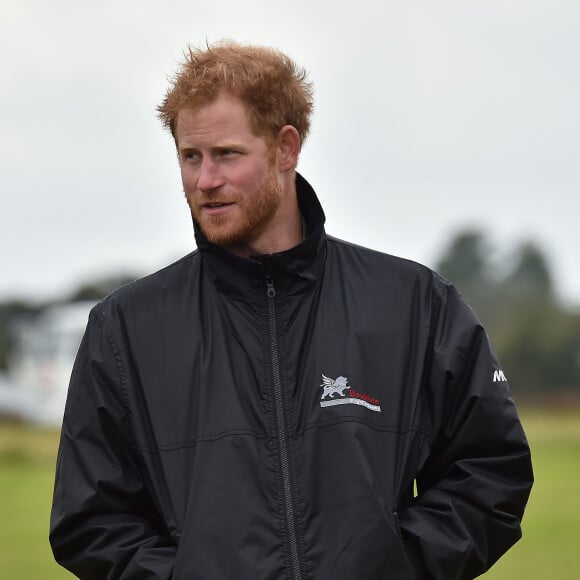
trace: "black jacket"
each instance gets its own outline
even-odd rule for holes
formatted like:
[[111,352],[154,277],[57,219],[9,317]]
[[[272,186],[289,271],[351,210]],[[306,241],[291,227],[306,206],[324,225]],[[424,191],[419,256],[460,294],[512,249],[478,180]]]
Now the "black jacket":
[[454,288],[424,266],[336,240],[323,233],[324,215],[312,188],[298,175],[298,198],[308,234],[302,244],[286,252],[245,260],[229,254],[208,242],[196,227],[198,250],[163,270],[114,292],[93,309],[71,378],[58,459],[50,538],[56,559],[82,579],[195,580],[359,580],[470,579],[482,573],[520,537],[520,522],[532,483],[529,450],[507,384],[482,326]]

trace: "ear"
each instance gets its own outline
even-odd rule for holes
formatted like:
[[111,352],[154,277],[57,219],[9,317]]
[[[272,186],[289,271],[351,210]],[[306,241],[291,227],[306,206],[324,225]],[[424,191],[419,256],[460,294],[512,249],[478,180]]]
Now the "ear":
[[280,130],[276,139],[277,155],[277,160],[281,171],[286,172],[296,168],[301,147],[301,141],[300,136],[296,128],[291,125],[285,125]]

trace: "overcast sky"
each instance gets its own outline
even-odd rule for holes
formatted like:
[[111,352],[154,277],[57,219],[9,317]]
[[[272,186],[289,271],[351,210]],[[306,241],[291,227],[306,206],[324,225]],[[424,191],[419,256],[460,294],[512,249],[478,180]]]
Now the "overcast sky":
[[78,283],[98,275],[128,271],[146,274],[194,249],[191,221],[183,196],[172,140],[162,129],[154,111],[167,90],[167,81],[187,44],[201,45],[224,38],[279,47],[306,68],[315,86],[316,109],[311,132],[298,168],[317,190],[327,214],[327,231],[333,235],[433,266],[454,234],[463,227],[480,227],[501,253],[525,239],[534,239],[545,249],[564,298],[580,304],[580,0],[359,0],[355,2],[317,0],[224,0],[220,2],[169,0],[1,0],[0,15],[0,297],[51,298],[70,291]]

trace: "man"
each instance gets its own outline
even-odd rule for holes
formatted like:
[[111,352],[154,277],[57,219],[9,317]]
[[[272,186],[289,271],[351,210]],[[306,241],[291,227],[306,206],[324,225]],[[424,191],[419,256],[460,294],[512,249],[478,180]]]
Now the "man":
[[198,250],[157,273],[114,292],[93,309],[71,379],[59,452],[50,539],[57,560],[82,579],[298,580],[469,579],[481,574],[520,537],[520,522],[532,483],[529,449],[507,386],[482,326],[451,285],[421,265],[342,242],[324,234],[324,213],[310,185],[295,171],[300,150],[308,131],[313,98],[302,71],[278,51],[223,43],[201,50],[190,50],[160,110],[160,116],[175,138],[185,193],[193,218]]

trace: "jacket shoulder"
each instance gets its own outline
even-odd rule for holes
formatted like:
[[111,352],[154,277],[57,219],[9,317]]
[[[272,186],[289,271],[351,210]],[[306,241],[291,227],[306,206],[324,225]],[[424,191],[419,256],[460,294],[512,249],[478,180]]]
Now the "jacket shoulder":
[[379,279],[383,276],[390,281],[397,280],[401,283],[406,284],[418,283],[433,289],[439,294],[444,294],[453,287],[449,281],[427,266],[415,261],[365,247],[327,235],[329,256],[337,260],[349,262],[351,272],[362,275],[367,272],[375,279]]

